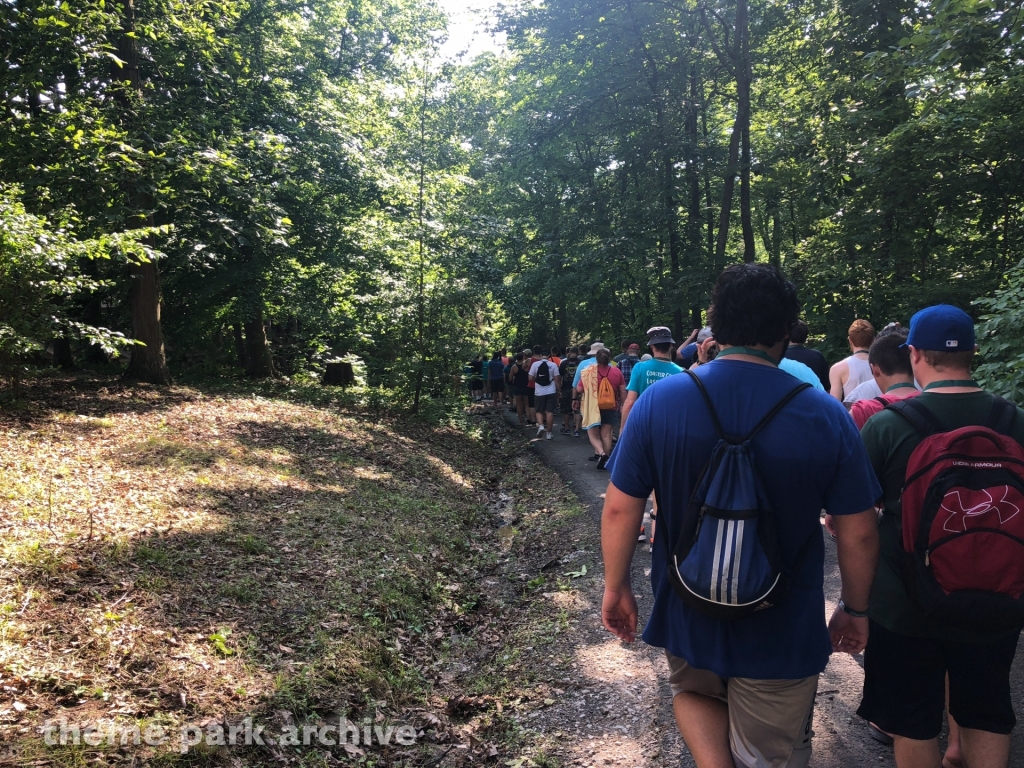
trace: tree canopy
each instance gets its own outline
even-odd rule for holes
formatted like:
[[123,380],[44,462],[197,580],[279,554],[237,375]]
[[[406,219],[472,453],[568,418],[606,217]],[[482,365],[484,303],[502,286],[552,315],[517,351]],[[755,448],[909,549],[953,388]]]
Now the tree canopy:
[[431,0],[71,0],[14,0],[3,5],[0,138],[0,259],[0,352],[8,376],[32,364],[91,365],[111,361],[111,340],[126,338],[116,362],[129,377],[162,384],[184,371],[261,376],[318,374],[327,361],[354,354],[364,362],[369,384],[398,390],[411,405],[444,392],[465,357],[501,346],[639,337],[648,326],[668,323],[681,337],[699,322],[717,273],[737,260],[774,262],[799,286],[812,334],[826,353],[839,353],[853,318],[905,322],[920,306],[945,301],[986,317],[986,363],[1021,365],[1008,333],[1024,324],[1018,300],[1024,256],[1024,15],[1006,0],[839,0],[553,0],[502,4],[496,27],[507,35],[507,52],[452,62],[440,58],[447,20]]

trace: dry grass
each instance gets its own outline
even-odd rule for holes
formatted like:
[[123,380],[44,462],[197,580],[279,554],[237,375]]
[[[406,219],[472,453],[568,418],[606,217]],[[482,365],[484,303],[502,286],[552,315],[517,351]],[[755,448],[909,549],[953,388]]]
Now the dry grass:
[[[368,765],[426,765],[461,741],[468,742],[444,759],[446,765],[492,761],[515,737],[515,727],[502,713],[502,696],[519,706],[536,673],[526,668],[507,670],[517,639],[558,622],[548,608],[528,606],[545,579],[524,587],[524,561],[550,555],[509,534],[492,508],[503,488],[521,488],[539,468],[512,460],[519,442],[503,433],[481,434],[303,403],[302,391],[263,396],[179,388],[159,392],[107,382],[55,381],[23,410],[0,415],[0,745],[0,765],[150,764],[187,765],[331,764],[352,759]],[[204,748],[180,757],[172,748],[44,747],[39,728],[46,721],[185,724],[253,718],[266,723],[339,717],[383,723],[414,723],[424,734],[417,748],[382,748],[365,754],[267,747],[247,751]],[[540,535],[580,513],[578,505],[546,474],[547,494],[530,493],[524,507],[511,513],[519,529]],[[473,735],[459,734],[458,723],[471,725]]]

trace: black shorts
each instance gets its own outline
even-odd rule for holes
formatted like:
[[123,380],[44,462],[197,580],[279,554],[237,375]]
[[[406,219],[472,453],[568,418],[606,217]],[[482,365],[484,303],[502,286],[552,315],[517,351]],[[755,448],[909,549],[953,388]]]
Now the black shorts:
[[545,395],[535,395],[535,409],[537,413],[554,413],[556,404],[557,396],[555,393]]
[[564,415],[572,412],[572,394],[571,390],[561,394],[560,401],[560,408]]
[[475,391],[483,390],[484,386],[484,383],[482,379],[476,379],[471,382],[471,389]]
[[504,391],[504,379],[491,379],[490,382],[491,393],[500,393]]
[[987,643],[959,643],[895,634],[871,620],[869,640],[865,653],[864,697],[857,714],[885,731],[911,739],[926,740],[937,737],[941,731],[945,701],[945,677],[948,672],[950,685],[949,710],[960,727],[1000,734],[1010,734],[1016,723],[1011,697],[1009,677],[1017,646],[1018,634]]
[[533,408],[535,407],[535,388],[528,388],[528,407]]
[[600,410],[601,421],[601,425],[614,425],[617,413],[616,409]]
[[518,396],[525,397],[529,394],[530,390],[525,386],[513,386],[512,388],[514,396]]

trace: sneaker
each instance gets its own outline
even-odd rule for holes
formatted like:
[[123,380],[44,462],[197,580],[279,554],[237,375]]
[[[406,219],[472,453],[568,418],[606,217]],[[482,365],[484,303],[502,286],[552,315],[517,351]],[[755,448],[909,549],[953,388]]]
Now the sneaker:
[[607,471],[605,466],[609,457],[606,455],[601,455],[597,462],[596,469],[600,470]]
[[553,436],[552,432],[548,431],[545,435],[545,439],[550,440],[554,437]]
[[564,435],[569,435],[571,431],[563,427],[560,429],[560,433]]
[[537,427],[537,434],[538,436],[542,435],[545,431],[543,424],[538,424]]
[[573,433],[573,435],[574,437],[578,438],[580,437],[580,433],[579,430],[575,430]]
[[589,460],[587,461],[597,462],[600,458],[600,454],[595,454],[587,459]]

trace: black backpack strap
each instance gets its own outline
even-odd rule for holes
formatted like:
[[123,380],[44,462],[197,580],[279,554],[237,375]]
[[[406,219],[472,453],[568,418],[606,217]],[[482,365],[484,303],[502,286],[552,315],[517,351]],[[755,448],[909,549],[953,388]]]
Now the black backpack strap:
[[1017,410],[1016,406],[1003,398],[999,396],[994,396],[992,407],[984,425],[1001,435],[1009,436],[1010,432],[1010,428],[1016,415]]
[[878,402],[884,407],[889,404],[889,401],[883,396],[879,396],[875,398],[874,398],[876,402]]
[[749,434],[745,436],[742,442],[746,442],[751,440],[765,427],[773,420],[775,416],[799,394],[803,391],[812,388],[812,385],[808,383],[802,383],[791,391],[778,402],[754,428]]
[[885,409],[899,413],[905,419],[924,437],[947,431],[945,427],[930,409],[918,402],[913,398],[906,398],[886,405]]
[[720,440],[728,440],[723,430],[717,413],[703,384],[700,380],[696,373],[686,368],[683,372],[688,375],[696,385],[704,401],[712,419],[714,426]]

